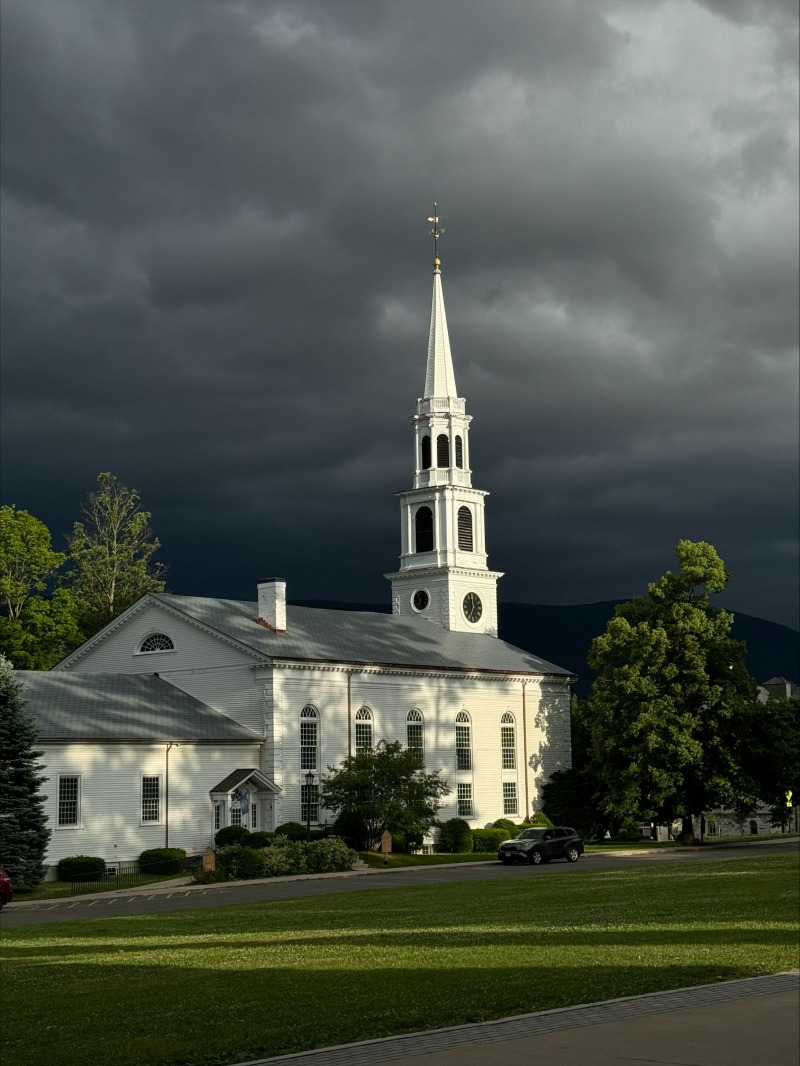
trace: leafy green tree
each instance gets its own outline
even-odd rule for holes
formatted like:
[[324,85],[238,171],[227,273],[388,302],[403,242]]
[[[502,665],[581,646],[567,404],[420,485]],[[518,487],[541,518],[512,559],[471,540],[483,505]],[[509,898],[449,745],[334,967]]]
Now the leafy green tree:
[[45,873],[44,858],[50,834],[44,809],[44,798],[40,789],[46,778],[40,774],[41,766],[38,762],[41,752],[34,750],[37,737],[36,726],[26,711],[21,682],[16,678],[10,661],[0,654],[0,861],[18,886],[33,887],[42,881]]
[[66,588],[57,588],[50,599],[39,596],[32,596],[27,600],[19,617],[15,619],[0,617],[0,649],[11,661],[17,669],[36,670],[48,670],[81,644],[86,637],[77,623],[75,605],[71,590]]
[[430,830],[442,805],[440,799],[451,790],[437,772],[427,773],[420,768],[417,753],[399,743],[381,741],[376,747],[345,759],[339,767],[328,766],[328,776],[321,782],[320,795],[323,806],[339,817],[346,816],[352,832],[356,832],[363,850],[377,847],[384,831],[401,834],[405,837],[422,836]]
[[19,619],[26,603],[33,593],[45,590],[49,581],[65,561],[66,555],[52,550],[51,535],[46,525],[27,511],[18,509],[13,505],[0,506],[0,598],[5,614],[12,620]]
[[82,507],[84,521],[76,522],[68,540],[71,565],[70,577],[80,623],[87,635],[91,635],[110,622],[145,593],[163,591],[165,567],[152,560],[161,545],[149,527],[150,513],[141,509],[138,492],[121,484],[113,474],[104,471],[97,477],[98,489],[90,494]]
[[756,697],[757,686],[744,667],[745,644],[729,639],[733,616],[710,603],[710,595],[723,591],[730,575],[711,544],[683,540],[677,544],[678,573],[669,572],[648,587],[648,595],[619,605],[604,634],[594,640],[588,662],[598,672],[588,706],[593,756],[601,780],[603,809],[611,818],[671,820],[682,817],[684,839],[693,838],[693,814],[719,806],[732,806],[748,793],[748,783],[742,767],[742,725]]
[[771,807],[774,818],[783,826],[791,815],[785,799],[786,792],[791,791],[799,800],[800,780],[800,699],[796,696],[784,699],[769,698],[765,703],[756,702],[751,708],[743,732],[743,765],[750,782],[750,803],[741,803],[739,812],[743,820],[760,800]]

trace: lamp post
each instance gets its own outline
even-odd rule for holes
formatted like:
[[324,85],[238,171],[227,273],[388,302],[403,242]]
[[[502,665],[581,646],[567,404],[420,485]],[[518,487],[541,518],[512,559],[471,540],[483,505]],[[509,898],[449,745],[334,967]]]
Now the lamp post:
[[314,781],[314,773],[310,770],[305,774],[306,790],[306,819],[307,841],[310,841],[311,809],[312,788]]

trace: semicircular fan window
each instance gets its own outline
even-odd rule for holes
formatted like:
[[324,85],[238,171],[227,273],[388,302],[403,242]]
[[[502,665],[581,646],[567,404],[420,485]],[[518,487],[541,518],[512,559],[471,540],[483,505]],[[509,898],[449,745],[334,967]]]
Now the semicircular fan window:
[[144,639],[139,649],[140,653],[147,653],[169,651],[174,650],[174,644],[170,637],[163,633],[153,633]]

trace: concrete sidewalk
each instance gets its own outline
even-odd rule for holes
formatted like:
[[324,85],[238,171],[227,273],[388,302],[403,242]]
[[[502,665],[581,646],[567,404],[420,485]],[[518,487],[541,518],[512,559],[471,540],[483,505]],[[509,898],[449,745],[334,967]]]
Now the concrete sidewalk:
[[242,1063],[238,1066],[376,1066],[383,1063],[406,1063],[410,1066],[523,1066],[653,1066],[797,1066],[800,1061],[800,972],[795,972],[701,986],[519,1016],[504,1020],[447,1028]]

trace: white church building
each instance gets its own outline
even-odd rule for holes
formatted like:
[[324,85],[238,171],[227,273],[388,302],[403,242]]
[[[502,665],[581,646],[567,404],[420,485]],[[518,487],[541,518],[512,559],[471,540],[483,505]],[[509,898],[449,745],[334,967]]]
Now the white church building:
[[505,815],[518,821],[540,807],[541,788],[554,770],[570,765],[570,672],[502,641],[498,635],[497,584],[501,574],[488,568],[483,491],[472,487],[469,438],[471,418],[457,393],[442,290],[441,263],[434,259],[432,310],[424,390],[412,419],[414,453],[412,487],[398,494],[401,514],[400,568],[390,574],[392,615],[287,606],[287,584],[278,577],[254,583],[255,600],[243,601],[164,594],[147,594],[48,673],[20,672],[30,713],[36,718],[46,775],[47,811],[52,831],[47,862],[77,854],[101,855],[109,862],[135,860],[146,847],[174,846],[195,855],[210,845],[216,830],[232,823],[269,831],[286,821],[321,823],[333,818],[319,803],[319,783],[329,767],[385,738],[415,748],[426,771],[439,770],[451,788],[439,817],[461,816],[476,828]]

